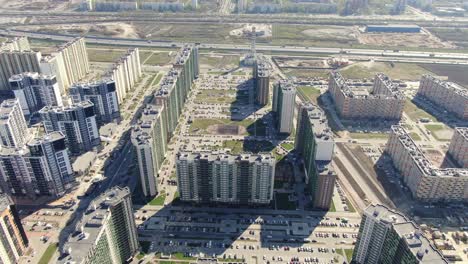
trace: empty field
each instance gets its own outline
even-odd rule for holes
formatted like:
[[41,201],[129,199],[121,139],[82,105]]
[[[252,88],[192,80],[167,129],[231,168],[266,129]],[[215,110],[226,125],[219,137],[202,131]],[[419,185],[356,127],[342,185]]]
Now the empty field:
[[420,79],[422,74],[429,73],[429,71],[420,66],[416,64],[407,63],[375,62],[372,61],[368,62],[360,62],[350,65],[346,67],[341,70],[342,75],[346,78],[353,79],[370,79],[374,78],[375,74],[381,72],[387,74],[390,78],[394,79],[407,80],[411,80],[415,81]]
[[418,107],[412,102],[408,99],[405,101],[404,111],[413,121],[417,121],[421,119],[422,118],[427,118],[433,121],[437,120],[436,119],[435,117],[423,110]]
[[174,58],[175,54],[171,54],[168,52],[153,52],[150,54],[148,54],[148,56],[144,58],[146,59],[141,59],[141,62],[143,62],[148,65],[162,65],[169,64],[172,60]]
[[443,76],[447,76],[449,81],[455,82],[465,86],[468,86],[468,65],[450,65],[430,64],[420,64],[421,67],[435,74],[436,75]]
[[[105,62],[110,63],[114,62],[127,52],[125,51],[127,50],[122,50],[112,49],[108,50],[94,49],[87,49],[89,60],[92,62]],[[143,57],[141,56],[145,53],[140,54],[141,59]]]
[[195,101],[197,103],[232,103],[236,101],[237,99],[236,95],[236,91],[232,90],[227,90],[205,89],[201,89],[197,95]]
[[318,98],[320,95],[321,94],[319,89],[309,86],[300,86],[299,88],[298,86],[297,92],[302,96],[308,99],[308,101],[312,102],[317,105],[318,104],[317,102]]
[[240,57],[236,55],[216,55],[202,54],[201,56],[200,54],[199,62],[201,67],[214,68],[218,69],[221,68],[233,68],[239,66]]

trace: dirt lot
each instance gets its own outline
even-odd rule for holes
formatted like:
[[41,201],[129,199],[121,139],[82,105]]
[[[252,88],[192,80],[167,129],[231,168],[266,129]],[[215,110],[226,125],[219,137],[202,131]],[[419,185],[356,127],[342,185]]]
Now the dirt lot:
[[237,37],[243,37],[245,38],[248,33],[252,32],[254,26],[257,33],[257,37],[260,38],[270,38],[272,35],[272,25],[268,24],[244,24],[246,25],[242,25],[242,27],[235,29],[229,32],[229,35]]
[[437,75],[444,76],[448,76],[448,80],[454,82],[458,83],[465,86],[468,86],[468,66],[464,65],[448,65],[428,64],[418,64],[422,67],[432,72]]
[[22,27],[22,29],[35,31],[40,32],[51,32],[67,34],[84,35],[113,37],[120,38],[138,38],[140,37],[137,33],[136,29],[131,25],[124,23],[102,23],[93,25],[85,24],[58,25],[53,26],[41,25],[40,27],[36,26],[26,27]]
[[283,68],[292,67],[316,68],[319,69],[328,69],[329,67],[325,60],[323,59],[303,59],[305,58],[298,59],[279,57],[274,57],[273,59],[275,60],[279,67]]
[[0,0],[0,7],[11,10],[27,10],[31,11],[38,10],[49,10],[47,11],[56,10],[68,10],[72,8],[67,1],[61,1],[39,0],[14,0],[16,1],[8,0]]
[[423,32],[418,34],[410,33],[360,33],[358,39],[361,44],[380,46],[397,47],[413,47],[436,48],[455,48],[456,46],[450,42],[444,42],[437,37],[426,31],[421,31]]

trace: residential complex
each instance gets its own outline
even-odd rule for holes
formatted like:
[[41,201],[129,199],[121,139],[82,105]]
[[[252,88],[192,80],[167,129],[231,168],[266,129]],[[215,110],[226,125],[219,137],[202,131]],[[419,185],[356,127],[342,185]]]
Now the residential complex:
[[29,137],[27,129],[27,125],[19,101],[16,99],[9,99],[4,101],[0,105],[0,145],[8,147],[21,147],[25,145]]
[[60,46],[49,56],[42,58],[40,65],[41,72],[45,74],[55,75],[63,94],[69,86],[74,83],[77,82],[88,74],[90,70],[88,55],[84,37],[75,38],[75,39]]
[[464,120],[468,120],[468,89],[457,84],[451,82],[447,82],[430,75],[423,75],[420,81],[420,85],[416,96],[420,96],[445,109],[450,112],[454,113],[457,117]]
[[402,126],[391,126],[392,132],[386,146],[385,151],[392,159],[394,165],[401,173],[404,182],[410,190],[414,198],[427,202],[448,201],[454,202],[457,201],[468,201],[468,169],[460,168],[437,168],[428,160],[423,152],[412,139],[407,131]]
[[65,135],[68,148],[72,155],[77,155],[89,151],[100,145],[100,137],[96,120],[96,116],[94,110],[94,105],[89,101],[85,101],[65,107],[53,107],[47,106],[40,110],[39,112],[45,128],[46,133],[50,133],[54,131],[60,131]]
[[20,148],[8,147],[4,147],[0,149],[0,185],[3,192],[15,196],[24,196],[32,198],[39,196],[61,196],[64,192],[72,187],[75,181],[67,148],[66,149],[65,138],[60,132],[53,132],[38,138],[34,138],[27,143],[27,147]]
[[0,52],[3,51],[26,51],[31,50],[27,37],[15,37],[13,38],[8,40],[2,43],[0,43]]
[[291,81],[285,80],[280,80],[274,87],[272,109],[276,114],[278,132],[281,133],[290,134],[293,129],[294,111],[295,109],[296,87]]
[[342,118],[347,120],[368,119],[399,120],[402,114],[405,102],[405,96],[398,90],[398,85],[393,83],[387,76],[381,73],[376,74],[371,92],[365,82],[351,82],[347,80],[338,72],[331,72],[329,77],[328,88],[330,94],[333,99],[337,113]]
[[392,210],[382,205],[372,205],[367,207],[363,214],[358,237],[354,250],[352,262],[359,264],[415,263],[442,264],[448,263],[441,254],[422,233],[418,226],[413,222],[409,220],[402,214]]
[[131,191],[127,188],[113,187],[93,200],[80,221],[76,230],[73,234],[69,236],[63,247],[59,263],[78,263],[82,264],[101,263],[124,263],[134,256],[139,249],[137,230],[133,213],[133,207],[131,199]]
[[24,73],[12,76],[9,80],[10,86],[14,93],[15,98],[19,101],[24,115],[29,116],[33,115],[45,106],[63,106],[62,97],[58,83],[55,76],[45,75],[37,73]]
[[192,83],[199,74],[198,47],[194,45],[186,45],[181,50],[176,57],[176,62],[173,67],[163,78],[160,83],[160,86],[154,94],[154,99],[152,104],[163,107],[164,111],[165,119],[167,123],[166,127],[167,131],[167,139],[170,139],[177,125],[188,95],[192,88]]
[[40,72],[40,66],[41,54],[40,52],[30,51],[6,50],[8,51],[0,51],[0,90],[10,90],[9,80],[13,75],[20,74],[24,72]]
[[270,77],[272,69],[270,64],[266,57],[258,56],[254,63],[253,73],[254,87],[255,102],[262,106],[267,105],[269,101],[270,83]]
[[26,253],[28,245],[28,239],[24,230],[20,219],[17,212],[16,207],[8,196],[4,194],[0,194],[0,199],[0,262],[9,264],[10,263],[19,263],[19,257]]
[[187,152],[183,151],[176,154],[176,171],[178,183],[178,190],[182,201],[198,203],[215,203],[265,205],[269,204],[273,197],[273,190],[276,159],[270,154],[248,154],[234,155],[223,153],[205,153]]
[[448,152],[455,160],[460,166],[464,168],[468,168],[468,128],[466,127],[458,127],[454,129],[454,134],[451,140],[449,147]]
[[142,75],[141,68],[139,52],[139,48],[132,48],[127,51],[127,53],[117,60],[117,61],[105,75],[105,77],[114,80],[119,104],[122,103],[127,94],[134,86],[141,76]]
[[140,181],[144,196],[154,196],[158,193],[157,182],[158,182],[157,177],[165,157],[167,149],[166,123],[163,107],[160,107],[152,105],[147,105],[143,111],[138,123],[132,130],[131,141],[136,151],[138,169],[140,176]]
[[320,208],[327,209],[331,202],[331,198],[330,191],[332,194],[336,176],[328,163],[332,160],[334,148],[334,142],[330,128],[328,126],[325,114],[320,108],[310,103],[302,103],[299,108],[295,142],[295,149],[301,155],[303,159],[306,177],[306,181],[314,206]]
[[99,81],[90,83],[77,83],[72,85],[69,90],[69,94],[73,103],[76,104],[85,101],[91,101],[94,107],[94,111],[96,115],[96,121],[100,127],[101,126],[107,123],[118,121],[120,121],[120,113],[115,81],[108,79],[103,79]]

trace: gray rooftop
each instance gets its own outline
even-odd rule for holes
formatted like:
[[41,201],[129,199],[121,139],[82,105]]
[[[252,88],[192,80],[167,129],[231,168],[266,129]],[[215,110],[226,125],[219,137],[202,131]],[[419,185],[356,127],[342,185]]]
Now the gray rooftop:
[[29,141],[28,141],[27,145],[39,145],[44,143],[51,142],[65,138],[62,132],[56,131],[43,135],[42,137],[38,137],[34,138]]
[[243,161],[248,161],[252,163],[256,162],[263,163],[269,163],[274,165],[276,162],[275,158],[269,153],[263,153],[255,154],[247,153],[237,154],[232,154],[222,151],[201,152],[191,151],[181,151],[177,153],[177,160],[191,160],[206,159],[213,162],[218,161],[226,161],[230,162]]
[[15,107],[15,106],[19,108],[19,102],[16,100],[18,99],[7,99],[0,104],[0,124],[4,124],[9,122],[10,115],[11,115]]
[[325,114],[321,108],[311,103],[302,103],[302,109],[306,110],[309,118],[309,122],[311,123],[314,129],[314,133],[316,141],[333,141],[333,137],[332,132],[328,125],[327,119]]
[[131,135],[132,140],[133,144],[138,145],[145,145],[149,144],[152,139],[153,128],[157,121],[161,117],[162,107],[163,106],[147,105],[143,111],[141,117],[138,122],[133,129]]
[[75,263],[81,263],[86,257],[94,246],[96,246],[96,242],[103,232],[101,232],[109,218],[110,214],[109,209],[115,205],[121,202],[121,200],[131,194],[128,188],[113,187],[93,200],[83,216],[80,222],[78,223],[76,232],[69,237],[63,248],[69,252],[72,257],[71,261],[68,256],[60,262],[63,263],[69,263],[72,261]]
[[2,212],[9,208],[9,206],[13,203],[9,196],[6,194],[0,194],[0,212]]

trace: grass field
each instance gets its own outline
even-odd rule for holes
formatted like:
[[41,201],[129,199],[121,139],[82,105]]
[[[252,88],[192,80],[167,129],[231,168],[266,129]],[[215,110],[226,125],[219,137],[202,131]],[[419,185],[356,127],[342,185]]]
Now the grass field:
[[423,110],[418,107],[412,102],[408,99],[405,101],[404,111],[413,121],[417,121],[421,119],[422,118],[427,118],[433,121],[437,120],[436,119],[435,117]]
[[450,141],[451,139],[451,137],[444,137],[439,134],[440,133],[444,133],[447,129],[444,125],[440,124],[427,124],[423,126],[432,133],[432,135],[436,140],[441,141]]
[[150,55],[149,59],[148,57],[144,58],[147,60],[141,60],[141,62],[145,61],[145,64],[150,65],[157,65],[155,66],[168,64],[172,61],[173,57],[173,56],[170,55],[169,52],[155,52],[151,54],[148,55]]
[[327,78],[328,75],[330,71],[329,70],[321,69],[295,69],[287,68],[289,69],[284,69],[283,71],[286,75],[290,77],[307,78]]
[[148,203],[149,205],[160,206],[164,205],[165,200],[166,196],[165,192],[163,191],[161,191],[155,198]]
[[236,91],[232,90],[227,90],[205,89],[201,89],[197,95],[195,101],[197,103],[232,103],[236,101]]
[[[105,50],[91,49],[87,49],[89,60],[92,62],[103,62],[112,63],[114,62],[123,55],[125,54],[126,50],[114,49],[110,49],[106,51]],[[142,58],[142,56],[140,53],[140,58]]]
[[171,256],[172,259],[181,260],[196,260],[196,258],[192,257],[188,257],[183,255],[185,254],[181,252],[175,252],[177,253],[173,253]]
[[260,136],[265,134],[265,126],[259,123],[258,123],[256,127],[256,131],[254,131],[254,120],[250,119],[246,119],[239,121],[227,119],[195,119],[190,126],[189,132],[199,134],[209,134],[208,128],[213,125],[235,125],[246,128],[246,132],[242,135],[251,135],[256,134]]
[[294,149],[294,144],[290,143],[282,143],[281,146],[288,151],[290,151]]
[[331,200],[331,202],[330,207],[328,211],[331,212],[336,212],[336,208],[333,200]]
[[410,134],[411,138],[415,141],[420,141],[421,139],[421,137],[415,132],[410,132]]
[[379,62],[359,62],[346,67],[341,70],[342,75],[346,78],[353,79],[370,79],[374,78],[375,74],[381,72],[387,74],[390,78],[394,79],[407,80],[419,80],[422,74],[428,73],[430,72],[417,64],[405,63]]
[[317,105],[317,100],[320,95],[321,94],[319,89],[309,86],[299,86],[297,89],[298,93],[300,94],[306,98],[310,101]]
[[200,55],[199,60],[200,65],[205,65],[212,68],[231,68],[239,66],[240,58],[239,56],[235,55],[213,55],[204,54]]
[[343,256],[345,256],[348,262],[351,262],[353,254],[353,251],[355,250],[351,249],[342,249],[343,251]]
[[47,248],[43,255],[41,257],[38,263],[39,264],[46,264],[51,263],[51,259],[57,250],[58,247],[58,243],[51,243]]
[[225,150],[226,148],[230,149],[232,154],[238,154],[243,152],[243,141],[229,140],[228,141],[224,141],[222,146]]
[[389,135],[390,134],[380,133],[350,133],[350,136],[355,139],[388,139]]

